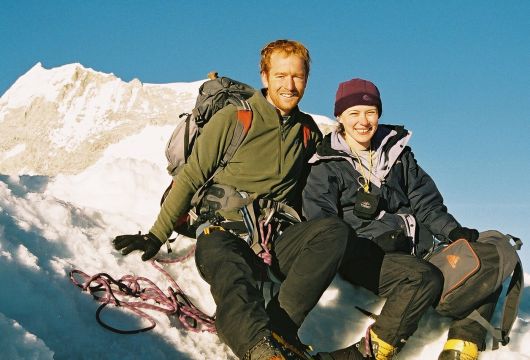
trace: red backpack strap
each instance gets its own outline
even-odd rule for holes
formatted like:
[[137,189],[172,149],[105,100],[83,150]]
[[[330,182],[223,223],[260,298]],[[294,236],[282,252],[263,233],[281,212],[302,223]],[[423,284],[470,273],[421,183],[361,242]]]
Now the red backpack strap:
[[251,126],[252,122],[252,111],[250,110],[246,110],[242,109],[237,111],[237,116],[238,120],[241,124],[243,127],[243,135],[247,134]]
[[311,138],[311,130],[308,124],[302,124],[303,130],[303,140],[304,148],[307,148],[309,143],[309,141]]
[[234,133],[232,139],[221,160],[218,166],[213,173],[197,191],[191,201],[192,206],[196,206],[202,198],[206,189],[210,186],[213,178],[228,164],[239,147],[245,138],[252,124],[252,111],[249,105],[244,101],[248,107],[248,111],[246,107],[237,110],[237,117],[238,121],[234,129]]
[[251,126],[252,122],[252,111],[249,104],[245,101],[243,101],[243,106],[237,110],[237,119],[238,121],[234,129],[234,133],[231,142],[226,150],[222,160],[221,159],[220,165],[213,176],[222,168],[227,165],[245,138]]

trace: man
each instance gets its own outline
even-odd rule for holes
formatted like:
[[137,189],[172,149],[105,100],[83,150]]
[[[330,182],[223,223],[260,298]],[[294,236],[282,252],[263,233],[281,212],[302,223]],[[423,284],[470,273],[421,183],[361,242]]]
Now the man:
[[[211,286],[211,292],[217,305],[216,324],[219,337],[241,358],[252,360],[259,359],[296,359],[304,357],[286,350],[287,346],[299,347],[297,332],[308,312],[314,307],[334,276],[344,252],[350,228],[335,216],[286,226],[272,242],[270,271],[283,280],[278,295],[272,299],[266,309],[262,293],[258,290],[256,278],[263,269],[263,262],[240,237],[225,229],[227,222],[238,220],[237,211],[215,202],[232,190],[236,198],[246,196],[257,199],[267,199],[283,205],[299,205],[301,196],[300,180],[308,173],[307,161],[313,154],[321,136],[312,118],[298,109],[298,104],[303,96],[308,79],[310,59],[308,50],[299,42],[287,40],[277,40],[265,46],[261,53],[261,78],[264,88],[248,100],[252,110],[252,125],[244,141],[231,160],[214,178],[214,183],[201,209],[216,209],[215,216],[224,215],[206,226],[197,239],[196,262],[200,273]],[[227,106],[216,113],[204,127],[186,164],[178,175],[149,234],[120,236],[114,240],[115,247],[125,255],[134,250],[143,251],[142,259],[146,260],[155,255],[171,233],[175,221],[189,210],[190,201],[197,190],[216,169],[233,135],[237,119],[235,106]],[[309,140],[304,137],[305,129],[311,129]]]

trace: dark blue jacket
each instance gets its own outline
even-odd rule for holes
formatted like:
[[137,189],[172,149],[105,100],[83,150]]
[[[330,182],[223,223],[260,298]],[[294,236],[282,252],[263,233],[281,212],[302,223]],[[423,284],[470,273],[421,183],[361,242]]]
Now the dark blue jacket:
[[[317,149],[317,153],[311,158],[312,167],[303,192],[303,210],[307,220],[324,216],[337,215],[342,218],[354,229],[358,236],[369,239],[373,239],[391,230],[403,229],[413,239],[416,255],[421,256],[433,245],[433,235],[441,240],[447,239],[448,233],[459,225],[453,216],[448,213],[442,197],[431,177],[418,165],[410,148],[406,145],[411,135],[403,126],[380,125],[372,141],[375,158],[370,179],[372,193],[381,196],[380,206],[374,220],[364,220],[355,215],[353,211],[359,190],[359,184],[357,180],[361,173],[354,168],[358,162],[357,157],[353,155],[342,136],[335,131],[327,135]],[[366,166],[363,173],[368,174]]]

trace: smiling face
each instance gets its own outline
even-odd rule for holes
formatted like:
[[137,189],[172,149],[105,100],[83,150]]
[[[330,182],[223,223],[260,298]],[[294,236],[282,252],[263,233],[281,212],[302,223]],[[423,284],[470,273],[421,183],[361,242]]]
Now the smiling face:
[[367,105],[356,105],[347,109],[338,117],[338,121],[344,126],[344,136],[348,144],[352,150],[365,150],[369,148],[371,140],[377,130],[379,117],[377,106]]
[[277,108],[282,116],[288,115],[298,104],[302,98],[307,84],[307,78],[306,65],[303,59],[296,55],[286,55],[280,52],[274,52],[270,58],[270,65],[268,73],[262,71],[261,77],[264,87],[268,89],[266,99]]

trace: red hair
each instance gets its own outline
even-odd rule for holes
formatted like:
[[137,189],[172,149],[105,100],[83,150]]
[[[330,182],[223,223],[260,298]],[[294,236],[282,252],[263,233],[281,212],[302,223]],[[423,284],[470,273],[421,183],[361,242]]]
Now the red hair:
[[310,66],[310,57],[309,52],[305,46],[298,41],[281,39],[272,42],[266,45],[261,51],[260,71],[263,73],[268,74],[270,67],[271,57],[274,52],[279,52],[287,56],[294,55],[299,56],[304,62],[306,73],[306,78],[309,74]]

